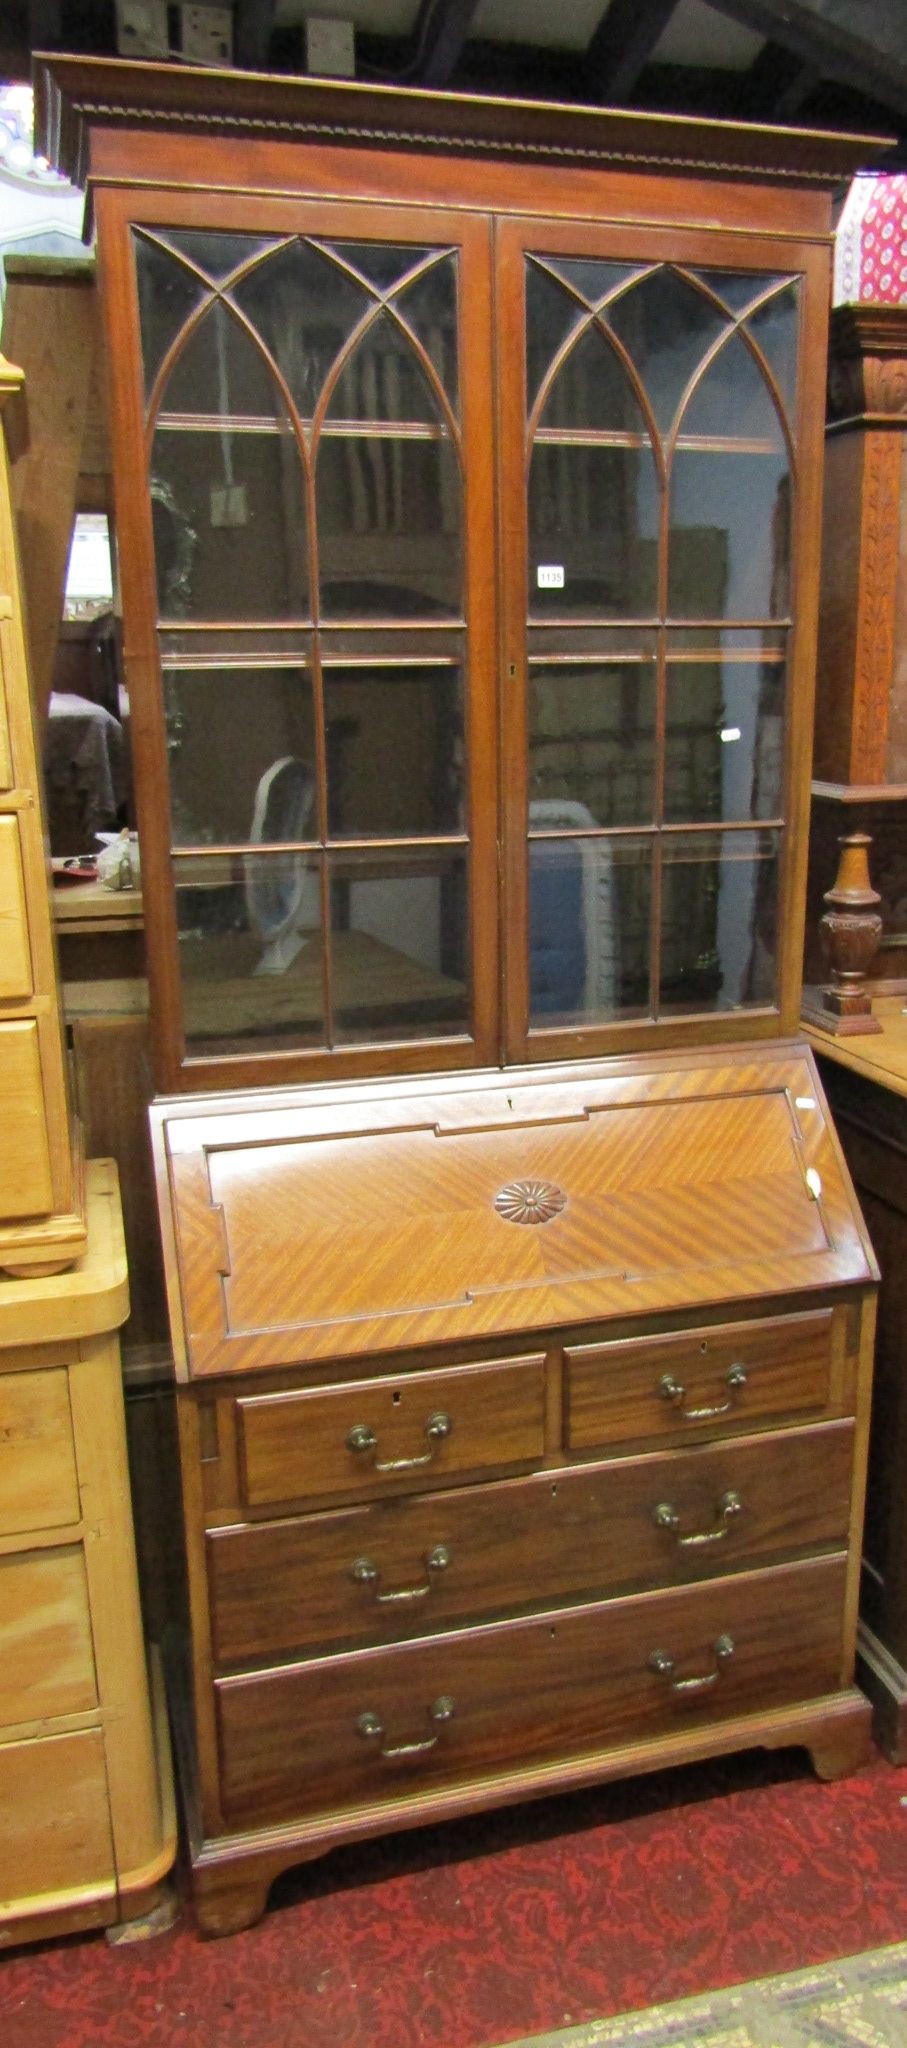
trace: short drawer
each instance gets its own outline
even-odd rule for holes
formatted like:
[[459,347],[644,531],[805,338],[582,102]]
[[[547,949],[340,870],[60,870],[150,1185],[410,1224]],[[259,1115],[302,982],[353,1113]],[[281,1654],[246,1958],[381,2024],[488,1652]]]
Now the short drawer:
[[214,1650],[221,1665],[356,1642],[384,1642],[542,1604],[649,1586],[678,1584],[813,1549],[845,1547],[849,1525],[853,1424],[840,1422],[701,1446],[447,1492],[413,1496],[306,1517],[211,1531],[206,1539]]
[[80,1520],[80,1503],[72,1433],[67,1372],[62,1366],[0,1374],[0,1535],[60,1527]]
[[756,1426],[787,1417],[818,1415],[827,1410],[831,1396],[833,1314],[831,1310],[689,1331],[683,1334],[567,1349],[565,1442],[571,1451],[643,1439],[676,1443],[686,1438],[743,1426]]
[[8,1221],[45,1214],[53,1208],[53,1184],[44,1098],[38,1023],[34,1019],[26,1018],[0,1022],[0,1130],[16,1133],[16,1144],[6,1143],[0,1151],[0,1214]]
[[9,1726],[44,1718],[84,1712],[98,1705],[88,1597],[83,1554],[80,1544],[0,1557],[0,1725]]
[[540,1356],[461,1367],[451,1371],[372,1380],[330,1388],[253,1396],[236,1401],[242,1495],[250,1507],[303,1497],[314,1500],[340,1494],[379,1495],[422,1475],[428,1485],[447,1477],[529,1461],[542,1456],[544,1445],[544,1358]]
[[696,1587],[548,1613],[525,1619],[217,1682],[222,1801],[227,1822],[335,1813],[351,1806],[380,1806],[439,1787],[497,1774],[511,1780],[519,1765],[594,1755],[627,1745],[640,1748],[675,1731],[820,1697],[838,1689],[841,1681],[842,1609],[847,1561],[843,1556],[713,1581]]
[[31,994],[33,985],[18,816],[0,816],[0,1000],[21,1001]]

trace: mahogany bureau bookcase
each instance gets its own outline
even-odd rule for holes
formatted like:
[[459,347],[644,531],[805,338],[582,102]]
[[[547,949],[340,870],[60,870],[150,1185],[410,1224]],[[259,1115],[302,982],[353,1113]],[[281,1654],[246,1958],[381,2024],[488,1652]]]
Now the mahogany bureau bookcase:
[[222,1932],[253,1919],[280,1869],[346,1839],[749,1743],[804,1742],[829,1775],[864,1755],[869,1713],[852,1677],[876,1269],[808,1053],[791,1040],[799,1013],[832,191],[875,146],[864,140],[344,85],[53,58],[39,63],[42,148],[88,187],[98,230],[157,1081],[153,1123],[176,1368],[188,1571],[188,1624],[174,1679],[199,1923]]

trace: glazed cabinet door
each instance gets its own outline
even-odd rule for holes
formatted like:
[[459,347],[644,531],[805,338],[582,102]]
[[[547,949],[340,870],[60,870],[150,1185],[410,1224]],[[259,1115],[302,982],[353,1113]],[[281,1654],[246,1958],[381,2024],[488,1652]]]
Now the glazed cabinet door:
[[491,466],[490,228],[487,221],[432,209],[222,198],[213,229],[197,196],[99,194],[99,226],[115,382],[119,521],[159,1085],[166,1087],[483,1062],[496,1055],[495,648]]
[[502,438],[499,454],[505,577],[508,1011],[508,1057],[551,1057],[581,1037],[583,1051],[621,1049],[661,1035],[719,1038],[790,1028],[795,1020],[803,890],[802,835],[815,635],[815,527],[819,474],[827,252],[719,234],[516,221],[498,227]]

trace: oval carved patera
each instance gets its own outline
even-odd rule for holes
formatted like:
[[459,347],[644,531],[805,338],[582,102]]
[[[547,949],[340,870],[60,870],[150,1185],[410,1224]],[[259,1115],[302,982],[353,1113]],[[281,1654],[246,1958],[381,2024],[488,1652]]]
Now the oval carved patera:
[[493,1207],[504,1220],[522,1224],[543,1224],[549,1222],[565,1208],[567,1200],[566,1193],[555,1183],[547,1180],[526,1179],[510,1182],[500,1189],[494,1199]]

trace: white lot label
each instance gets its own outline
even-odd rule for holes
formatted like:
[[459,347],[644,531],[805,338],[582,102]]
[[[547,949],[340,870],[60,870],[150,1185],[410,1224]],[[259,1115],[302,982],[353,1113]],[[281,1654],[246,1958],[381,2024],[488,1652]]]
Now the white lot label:
[[563,589],[565,585],[565,572],[562,565],[538,565],[537,570],[537,587],[549,589]]

